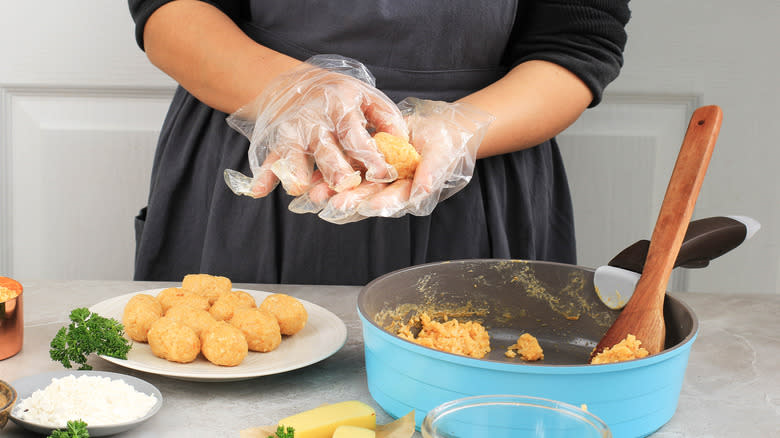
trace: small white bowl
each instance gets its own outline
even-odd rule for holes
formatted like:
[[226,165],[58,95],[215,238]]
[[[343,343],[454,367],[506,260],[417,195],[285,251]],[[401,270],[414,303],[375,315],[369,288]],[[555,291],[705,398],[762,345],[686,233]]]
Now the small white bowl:
[[[77,377],[84,375],[108,377],[114,380],[121,379],[137,391],[156,397],[157,402],[145,416],[132,421],[108,425],[87,426],[90,437],[96,437],[112,435],[137,427],[157,413],[161,409],[163,398],[159,390],[150,383],[132,376],[111,372],[63,370],[24,377],[11,382],[18,394],[18,403],[29,397],[36,391],[46,388],[54,378],[60,378],[70,375]],[[21,427],[40,434],[49,435],[56,429],[46,425],[34,423],[19,418],[16,412],[19,408],[18,404],[11,412],[11,420]]]

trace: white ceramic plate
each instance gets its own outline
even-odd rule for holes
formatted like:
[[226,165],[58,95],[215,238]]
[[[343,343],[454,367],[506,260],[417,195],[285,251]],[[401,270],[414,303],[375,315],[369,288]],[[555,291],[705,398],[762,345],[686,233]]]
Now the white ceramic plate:
[[156,387],[145,381],[131,376],[116,373],[96,371],[63,370],[34,375],[21,378],[11,383],[18,393],[18,401],[11,413],[10,419],[21,427],[40,434],[48,435],[52,433],[53,427],[32,422],[19,418],[16,411],[21,401],[29,397],[37,390],[41,390],[48,386],[53,378],[60,378],[70,375],[77,377],[84,375],[108,377],[114,380],[121,379],[138,391],[148,395],[153,395],[157,398],[157,402],[145,416],[139,419],[128,422],[109,425],[93,426],[86,426],[91,437],[113,435],[134,428],[147,420],[157,413],[162,405],[162,395]]
[[[284,336],[279,347],[269,353],[250,352],[240,365],[233,367],[224,367],[210,363],[201,355],[192,363],[182,364],[168,361],[154,356],[148,344],[138,342],[134,342],[126,360],[105,356],[100,356],[105,360],[127,368],[184,380],[197,381],[236,381],[284,372],[304,367],[320,361],[332,355],[342,348],[346,341],[347,333],[346,327],[342,320],[329,311],[315,304],[299,299],[308,313],[308,320],[303,330],[291,336]],[[154,289],[130,293],[109,299],[92,306],[90,310],[102,316],[113,318],[121,322],[124,308],[129,299],[136,294],[143,293],[155,296],[163,289]],[[252,295],[258,304],[271,293],[262,291],[244,290]]]

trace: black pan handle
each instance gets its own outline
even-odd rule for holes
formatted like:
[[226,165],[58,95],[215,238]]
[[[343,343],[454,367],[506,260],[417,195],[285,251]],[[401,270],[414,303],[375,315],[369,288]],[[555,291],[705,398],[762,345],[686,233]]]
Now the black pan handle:
[[[709,262],[737,247],[759,229],[761,224],[750,218],[736,216],[732,217],[718,216],[696,220],[690,222],[674,266],[689,268],[702,268],[708,266]],[[642,273],[650,242],[646,240],[640,240],[622,251],[610,261],[608,265]]]

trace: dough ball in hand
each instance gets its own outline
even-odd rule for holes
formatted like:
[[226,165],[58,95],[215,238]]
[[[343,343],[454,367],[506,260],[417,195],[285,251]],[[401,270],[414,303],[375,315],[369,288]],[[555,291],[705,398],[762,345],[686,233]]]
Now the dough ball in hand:
[[373,137],[376,143],[378,149],[384,156],[386,162],[394,167],[398,173],[398,179],[413,179],[417,167],[421,159],[420,155],[414,147],[414,146],[404,139],[385,132],[378,132]]

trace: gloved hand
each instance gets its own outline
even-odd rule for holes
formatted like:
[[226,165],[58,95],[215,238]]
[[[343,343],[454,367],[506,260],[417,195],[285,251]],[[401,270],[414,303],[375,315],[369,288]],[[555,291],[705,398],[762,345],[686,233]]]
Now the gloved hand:
[[229,116],[227,122],[250,140],[249,157],[252,179],[230,168],[225,171],[225,181],[234,193],[258,198],[265,196],[273,190],[279,181],[288,194],[299,197],[312,187],[315,165],[318,171],[317,176],[333,191],[340,192],[357,187],[362,181],[361,170],[368,182],[390,182],[397,178],[396,170],[386,163],[382,155],[377,149],[368,129],[386,132],[408,139],[408,130],[398,107],[383,93],[374,87],[375,79],[364,65],[355,60],[335,55],[316,55],[298,67],[274,80],[257,99]]
[[399,217],[405,214],[422,216],[430,214],[437,204],[461,190],[470,180],[473,174],[478,147],[482,141],[493,116],[473,106],[463,103],[454,103],[408,98],[398,104],[410,129],[411,142],[422,156],[413,179],[402,179],[389,183],[365,182],[358,187],[338,193],[322,182],[313,185],[308,192],[294,200],[290,205],[290,210],[300,213],[319,213],[319,217],[332,223],[347,223],[374,216],[385,217]]

